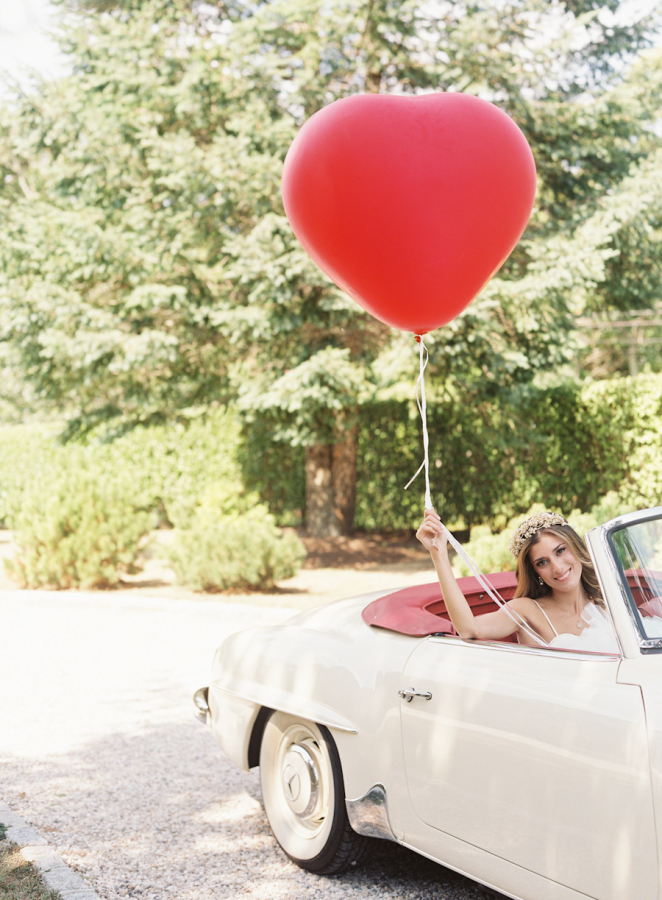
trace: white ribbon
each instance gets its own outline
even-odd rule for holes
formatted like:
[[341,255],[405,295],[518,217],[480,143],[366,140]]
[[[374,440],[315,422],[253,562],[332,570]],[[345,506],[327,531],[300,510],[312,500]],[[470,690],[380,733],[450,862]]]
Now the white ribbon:
[[443,523],[441,523],[445,535],[448,541],[468,566],[480,584],[490,597],[515,623],[541,646],[548,646],[547,642],[540,638],[517,612],[511,609],[489,582],[467,552],[446,527]]
[[[416,339],[419,344],[419,374],[416,384],[416,401],[421,416],[423,429],[424,459],[416,472],[404,488],[407,489],[413,482],[423,469],[425,470],[425,509],[433,509],[432,505],[429,474],[429,440],[427,426],[426,401],[424,375],[429,359],[428,350],[421,335],[417,335]],[[519,614],[508,607],[506,603],[488,581],[467,552],[442,523],[444,533],[448,541],[458,554],[465,562],[483,588],[499,608],[503,609],[515,624],[529,635],[534,641],[543,646],[547,646],[546,642],[539,637]]]
[[424,459],[415,474],[405,486],[405,490],[410,486],[423,468],[425,472],[425,508],[432,508],[429,473],[429,442],[427,426],[426,405],[424,374],[429,358],[428,350],[421,335],[417,335],[416,339],[419,344],[419,375],[416,384],[416,401],[421,416],[423,429]]

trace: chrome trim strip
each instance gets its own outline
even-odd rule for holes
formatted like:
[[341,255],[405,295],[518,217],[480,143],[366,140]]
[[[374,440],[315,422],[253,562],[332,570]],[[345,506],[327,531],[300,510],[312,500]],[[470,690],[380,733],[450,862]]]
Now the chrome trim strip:
[[363,796],[354,800],[345,799],[346,807],[350,825],[355,832],[370,837],[380,838],[397,842],[389,821],[385,786],[378,782]]
[[615,653],[604,653],[592,651],[577,651],[560,648],[535,647],[526,645],[495,641],[465,640],[454,635],[432,635],[429,640],[442,643],[451,641],[458,644],[476,646],[484,649],[528,655],[561,657],[579,660],[607,661],[620,660],[622,655]]
[[640,640],[640,645],[642,650],[653,649],[662,649],[662,638],[648,638]]

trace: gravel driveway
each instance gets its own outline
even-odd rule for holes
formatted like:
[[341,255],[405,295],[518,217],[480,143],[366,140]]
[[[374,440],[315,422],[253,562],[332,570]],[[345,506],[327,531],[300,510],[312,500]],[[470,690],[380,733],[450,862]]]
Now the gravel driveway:
[[207,682],[213,650],[227,634],[250,625],[276,623],[291,615],[294,610],[206,599],[172,599],[120,593],[69,593],[0,591],[0,798],[36,828],[103,898],[151,898],[179,900],[232,900],[249,895],[262,900],[331,900],[337,898],[384,898],[440,900],[477,900],[494,894],[391,843],[376,841],[373,857],[358,870],[328,879],[302,872],[283,856],[270,833],[261,808],[258,775],[242,773],[229,764],[208,733],[192,716],[191,694]]

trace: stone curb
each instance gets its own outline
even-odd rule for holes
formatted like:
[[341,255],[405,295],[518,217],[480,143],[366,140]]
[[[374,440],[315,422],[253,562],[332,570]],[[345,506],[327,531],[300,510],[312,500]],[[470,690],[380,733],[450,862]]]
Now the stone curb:
[[74,872],[54,850],[48,846],[47,841],[4,803],[0,800],[0,823],[6,826],[6,839],[19,846],[19,851],[23,859],[34,864],[40,871],[43,879],[49,888],[58,892],[63,900],[100,900],[98,895],[78,874]]

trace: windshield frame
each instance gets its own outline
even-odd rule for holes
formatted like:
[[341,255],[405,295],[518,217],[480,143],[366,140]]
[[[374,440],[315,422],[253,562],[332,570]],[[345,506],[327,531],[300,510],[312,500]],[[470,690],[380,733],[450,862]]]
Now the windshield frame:
[[642,618],[631,591],[614,542],[614,537],[617,533],[637,524],[642,524],[649,521],[662,518],[662,506],[619,516],[587,534],[590,543],[594,538],[598,539],[606,551],[605,555],[609,561],[615,581],[618,585],[623,602],[638,642],[640,653],[662,653],[662,637],[652,638],[646,636]]

